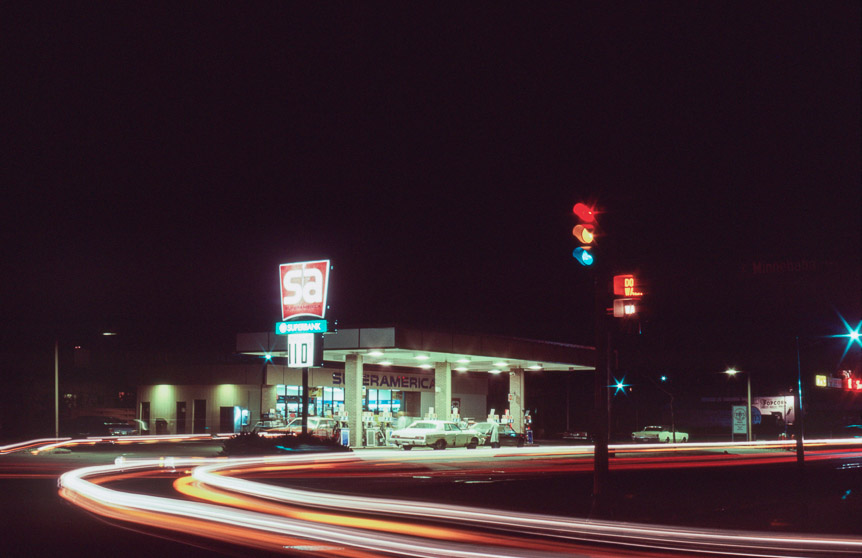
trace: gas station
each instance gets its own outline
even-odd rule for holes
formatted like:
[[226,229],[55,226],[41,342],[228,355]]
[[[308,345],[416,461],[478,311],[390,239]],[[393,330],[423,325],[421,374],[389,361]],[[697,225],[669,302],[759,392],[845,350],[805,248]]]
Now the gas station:
[[[247,364],[200,367],[191,375],[178,369],[161,373],[162,378],[191,378],[183,383],[141,385],[138,389],[138,413],[141,421],[162,424],[168,433],[250,431],[256,423],[281,422],[296,418],[320,417],[339,424],[343,444],[356,448],[386,444],[386,432],[408,420],[420,418],[457,421],[463,423],[493,421],[510,424],[519,432],[525,432],[526,376],[532,374],[584,372],[594,370],[595,349],[585,346],[488,335],[430,331],[400,327],[332,328],[325,318],[330,267],[329,259],[280,265],[283,320],[268,332],[239,333],[236,340],[236,352]],[[506,403],[501,409],[489,407],[489,387],[506,381]]]
[[[448,420],[472,419],[477,421],[492,420],[510,422],[518,432],[524,432],[525,375],[531,373],[562,372],[568,373],[593,370],[594,351],[591,347],[493,336],[436,332],[396,327],[344,329],[320,335],[322,341],[322,366],[308,370],[309,406],[313,415],[338,417],[349,425],[351,447],[363,446],[363,430],[393,421],[400,415]],[[262,398],[264,412],[286,418],[298,413],[302,382],[302,368],[267,363]],[[289,360],[287,337],[274,332],[241,334],[237,335],[237,353]],[[508,378],[508,408],[487,410],[488,377],[498,375]]]

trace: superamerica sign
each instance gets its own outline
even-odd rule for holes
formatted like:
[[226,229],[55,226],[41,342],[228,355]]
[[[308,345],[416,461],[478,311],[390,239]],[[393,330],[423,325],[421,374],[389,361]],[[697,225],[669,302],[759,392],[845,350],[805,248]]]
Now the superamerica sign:
[[[391,389],[395,388],[407,391],[431,391],[435,386],[435,378],[432,376],[424,376],[408,374],[392,374],[372,372],[363,374],[363,385],[370,388],[382,388]],[[332,386],[342,386],[345,382],[344,372],[339,371],[332,373]]]
[[280,275],[283,321],[302,316],[325,317],[330,264],[329,260],[314,261],[282,264],[279,267]]

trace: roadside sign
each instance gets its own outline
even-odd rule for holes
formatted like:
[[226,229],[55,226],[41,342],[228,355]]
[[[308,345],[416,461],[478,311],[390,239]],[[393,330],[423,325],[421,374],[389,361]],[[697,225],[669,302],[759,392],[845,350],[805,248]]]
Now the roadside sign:
[[747,426],[747,407],[743,405],[734,405],[732,408],[732,421],[733,427],[732,434],[747,434],[748,431]]

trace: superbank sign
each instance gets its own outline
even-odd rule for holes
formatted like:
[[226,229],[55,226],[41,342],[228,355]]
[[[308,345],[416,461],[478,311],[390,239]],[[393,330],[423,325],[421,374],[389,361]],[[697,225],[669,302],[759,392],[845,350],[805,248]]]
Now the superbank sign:
[[324,318],[326,309],[328,284],[330,265],[330,260],[315,261],[281,264],[279,267],[280,277],[282,308],[282,319],[287,320],[303,316],[308,316]]
[[[435,380],[433,376],[428,376],[397,374],[390,374],[373,372],[363,374],[363,385],[368,388],[391,389],[398,389],[408,391],[429,391],[434,389],[435,385]],[[332,380],[333,386],[343,386],[345,381],[344,378],[344,372],[332,372]]]

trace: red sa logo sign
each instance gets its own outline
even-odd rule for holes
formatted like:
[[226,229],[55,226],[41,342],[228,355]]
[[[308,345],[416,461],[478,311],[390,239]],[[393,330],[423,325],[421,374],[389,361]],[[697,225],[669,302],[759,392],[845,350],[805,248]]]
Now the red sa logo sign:
[[300,316],[308,316],[324,318],[326,306],[328,279],[330,260],[315,261],[284,264],[280,265],[281,292],[282,302],[282,319],[286,320]]

